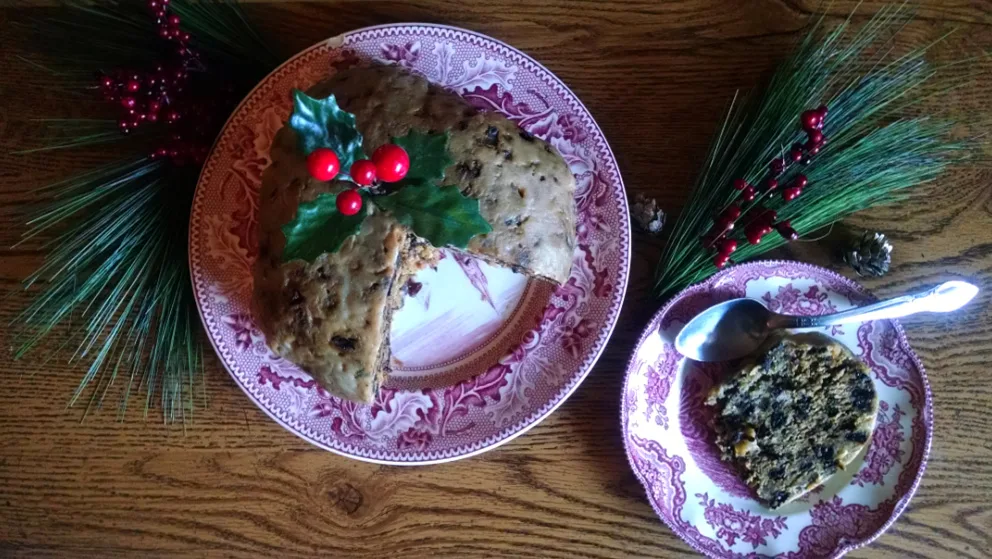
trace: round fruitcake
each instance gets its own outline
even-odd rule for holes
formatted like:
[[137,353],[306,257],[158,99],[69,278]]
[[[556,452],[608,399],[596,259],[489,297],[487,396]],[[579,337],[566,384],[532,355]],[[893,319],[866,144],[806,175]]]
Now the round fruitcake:
[[717,444],[724,460],[732,461],[739,469],[745,481],[768,506],[776,508],[797,498],[820,485],[829,477],[848,466],[868,442],[874,426],[878,402],[868,367],[837,343],[805,343],[782,338],[761,357],[714,388],[707,402],[718,409],[714,421]]
[[[391,368],[389,335],[393,311],[401,306],[404,284],[419,269],[437,262],[440,252],[384,211],[372,210],[359,233],[346,240],[338,251],[322,254],[313,261],[287,260],[282,255],[286,242],[282,227],[293,219],[300,205],[326,193],[335,194],[355,184],[338,180],[320,181],[310,175],[295,131],[288,124],[276,134],[271,151],[271,164],[263,173],[260,197],[259,252],[254,269],[254,302],[257,319],[271,350],[306,370],[331,394],[354,401],[370,403]],[[341,71],[307,91],[318,99],[333,94],[342,108],[355,115],[367,153],[413,130],[426,133],[447,132],[452,165],[446,170],[444,184],[457,186],[464,195],[479,200],[479,211],[492,230],[471,240],[463,252],[530,276],[559,284],[569,278],[575,244],[575,180],[562,156],[549,144],[527,133],[501,114],[476,110],[457,94],[427,81],[421,76],[395,66],[378,65]]]

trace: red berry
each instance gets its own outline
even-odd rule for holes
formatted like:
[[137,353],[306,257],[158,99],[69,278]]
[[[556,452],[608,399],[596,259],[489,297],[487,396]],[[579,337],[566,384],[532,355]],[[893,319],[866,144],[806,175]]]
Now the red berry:
[[792,147],[789,153],[790,159],[794,162],[800,162],[803,157],[803,152],[801,144],[795,143]]
[[166,118],[167,122],[171,123],[175,123],[177,121],[181,118],[181,114],[178,111],[172,110],[167,113]]
[[156,0],[149,0],[147,3],[148,9],[153,12],[155,12],[159,9],[160,3]]
[[713,258],[713,263],[717,268],[721,268],[725,267],[729,260],[729,254],[720,253],[720,254],[715,255],[714,260]]
[[148,102],[148,111],[151,113],[157,113],[161,108],[161,103],[158,101],[153,100]]
[[130,124],[128,120],[123,119],[118,122],[119,128],[122,133],[127,134],[130,132]]
[[741,212],[740,207],[736,204],[731,204],[722,212],[721,217],[724,218],[728,218],[731,220],[736,220],[740,216]]
[[100,77],[100,85],[106,89],[110,89],[114,84],[113,79],[109,76],[104,75]]
[[763,227],[769,226],[774,223],[777,218],[777,214],[774,210],[768,209],[764,209],[757,217],[756,221],[756,225]]
[[783,159],[779,158],[775,158],[770,162],[769,166],[770,172],[774,175],[778,175],[783,172],[785,167],[785,163]]
[[168,24],[173,27],[177,27],[180,25],[181,21],[180,17],[177,15],[173,14],[168,17]]
[[191,38],[191,37],[190,33],[184,32],[179,35],[180,42],[181,41],[184,43],[189,42]]
[[748,186],[741,192],[740,197],[742,200],[749,202],[754,200],[757,194],[756,190],[752,187]]
[[773,178],[767,178],[764,184],[766,191],[772,191],[777,188],[779,184],[777,180]]
[[348,216],[355,215],[362,208],[362,199],[360,193],[355,189],[350,189],[339,193],[336,199],[336,205],[339,212],[343,215]]
[[823,141],[824,137],[821,131],[817,130],[813,130],[808,133],[808,143],[813,145],[821,143]]
[[393,144],[385,144],[377,149],[373,154],[372,159],[376,168],[376,175],[379,180],[386,182],[395,182],[400,180],[405,177],[409,169],[410,161],[407,152],[400,146]]
[[728,231],[733,230],[735,220],[730,218],[726,216],[720,216],[714,223],[714,230],[720,233]]
[[354,162],[351,167],[350,172],[353,181],[358,184],[364,186],[368,186],[375,182],[376,178],[376,165],[370,160],[366,159],[362,159]]
[[140,91],[141,87],[141,83],[136,80],[130,80],[127,84],[126,89],[130,92],[134,93]]
[[125,97],[121,99],[121,104],[124,108],[128,109],[132,109],[137,105],[136,100],[132,97]]
[[151,112],[147,114],[146,120],[149,122],[154,123],[158,121],[158,114],[153,112]]
[[743,190],[748,187],[748,183],[743,179],[736,179],[733,181],[733,185],[734,189],[739,190]]
[[809,156],[817,155],[820,150],[822,144],[817,143],[807,142],[805,147]]
[[801,189],[796,187],[787,187],[782,192],[782,197],[784,201],[788,202],[793,200],[798,197],[801,193]]
[[163,39],[167,39],[171,36],[171,32],[169,28],[166,26],[160,26],[158,30],[158,35]]
[[737,248],[738,244],[736,240],[732,239],[723,239],[719,244],[719,253],[724,255],[728,255],[734,252]]
[[760,243],[762,235],[762,230],[759,228],[748,227],[745,233],[747,239],[749,244],[756,245]]
[[777,223],[775,226],[775,228],[782,237],[786,239],[791,241],[797,239],[798,235],[794,228],[791,227],[791,222],[787,220]]
[[[328,181],[334,178],[338,174],[340,167],[339,159],[335,152],[328,148],[316,148],[307,158],[307,165],[310,175],[321,181]],[[340,208],[340,194],[338,198]]]
[[800,175],[802,174],[796,176],[791,186],[801,189],[806,187],[808,183],[808,178],[804,175]]
[[817,130],[822,125],[822,119],[819,113],[815,110],[807,110],[802,113],[800,119],[800,124],[804,130],[809,131]]
[[164,7],[169,5],[168,4],[170,3],[170,0],[159,0],[160,4]]

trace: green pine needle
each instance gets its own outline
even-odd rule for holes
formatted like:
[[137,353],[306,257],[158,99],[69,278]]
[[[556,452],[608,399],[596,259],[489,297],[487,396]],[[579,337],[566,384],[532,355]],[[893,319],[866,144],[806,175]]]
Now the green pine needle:
[[[39,243],[46,252],[45,261],[23,284],[34,293],[31,303],[10,323],[15,333],[14,358],[22,358],[54,334],[61,339],[56,352],[49,352],[45,359],[62,358],[64,349],[73,351],[68,361],[89,364],[68,405],[87,399],[86,412],[100,407],[116,392],[118,412],[122,418],[132,396],[142,391],[146,416],[153,403],[160,403],[165,422],[190,421],[196,400],[206,401],[200,323],[189,279],[186,227],[198,169],[185,170],[135,154],[37,189],[44,201],[30,213],[21,242]],[[118,67],[143,68],[157,64],[174,46],[158,39],[154,21],[143,0],[92,2],[69,0],[59,17],[13,22],[37,40],[32,55],[21,59],[35,70],[40,87],[71,92],[94,105],[93,116],[115,114],[96,97],[95,75]],[[243,93],[281,62],[248,22],[237,3],[230,0],[172,1],[169,12],[180,16],[182,29],[193,36],[191,44],[214,69],[223,69],[225,77],[236,80],[229,94]],[[103,118],[35,118],[36,146],[16,153],[22,154],[119,143],[125,153],[147,153],[169,135],[168,129],[149,127],[127,137],[118,132],[116,120]]]
[[[780,65],[762,93],[742,104],[735,98],[707,156],[704,167],[680,216],[656,271],[656,294],[665,297],[716,272],[713,248],[706,248],[700,238],[711,229],[713,217],[738,198],[731,182],[740,177],[757,186],[765,178],[770,161],[787,153],[793,143],[806,141],[797,124],[802,111],[824,104],[830,108],[823,131],[828,142],[808,166],[794,165],[779,179],[779,189],[742,205],[742,217],[732,235],[737,239],[748,221],[748,209],[764,207],[777,211],[779,220],[789,220],[801,236],[829,225],[863,209],[904,199],[907,188],[934,181],[948,166],[970,157],[972,145],[967,141],[950,140],[953,122],[926,117],[899,117],[902,111],[958,85],[935,80],[936,71],[923,59],[932,45],[927,45],[897,57],[892,55],[891,40],[908,19],[901,7],[885,7],[857,32],[849,33],[850,18],[819,40],[820,18],[792,56]],[[734,260],[743,261],[782,245],[786,241],[774,232],[753,246],[740,238]],[[810,184],[796,200],[785,204],[777,194],[799,174],[807,175]]]
[[88,387],[94,386],[88,408],[101,405],[115,382],[123,388],[118,407],[122,415],[136,383],[145,389],[146,408],[159,391],[165,421],[188,420],[193,408],[194,384],[202,379],[202,352],[199,330],[187,269],[185,221],[174,217],[188,214],[193,185],[187,180],[163,177],[163,163],[143,159],[109,165],[43,189],[52,199],[30,221],[24,239],[51,233],[47,246],[51,249],[41,267],[25,281],[25,288],[38,284],[42,287],[30,305],[10,323],[17,328],[15,358],[21,358],[63,322],[73,321],[76,349],[69,361],[87,360],[90,364],[69,404],[74,405]]

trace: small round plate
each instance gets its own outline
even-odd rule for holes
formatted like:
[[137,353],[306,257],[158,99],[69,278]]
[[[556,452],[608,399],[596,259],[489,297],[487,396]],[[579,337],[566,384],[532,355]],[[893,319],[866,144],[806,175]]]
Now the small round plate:
[[762,300],[770,309],[788,314],[809,315],[825,314],[873,302],[875,298],[858,284],[827,270],[802,263],[766,261],[739,265],[725,270],[677,295],[653,318],[639,342],[627,370],[622,399],[622,426],[627,456],[655,511],[670,528],[695,549],[713,558],[762,557],[838,557],[879,537],[904,510],[922,478],[932,438],[932,406],[930,389],[921,362],[909,346],[901,326],[896,321],[884,320],[823,328],[820,332],[844,344],[870,367],[881,405],[870,445],[849,468],[803,498],[773,511],[756,501],[730,465],[721,461],[710,430],[711,409],[703,404],[711,387],[730,371],[731,364],[691,362],[676,352],[671,341],[682,325],[706,307],[730,299],[745,296]]
[[[626,288],[630,259],[630,222],[623,185],[615,159],[599,127],[575,95],[548,70],[512,47],[473,32],[437,25],[387,25],[357,30],[310,47],[275,70],[248,95],[225,126],[199,180],[190,222],[190,265],[194,292],[208,336],[227,370],[251,399],[282,426],[318,446],[357,459],[388,464],[422,464],[442,462],[478,454],[520,435],[552,412],[577,388],[599,357],[615,325]],[[390,340],[397,366],[372,405],[361,405],[331,397],[294,365],[271,354],[256,326],[251,312],[252,268],[257,246],[258,193],[272,138],[291,114],[291,89],[306,89],[345,67],[373,62],[403,66],[457,92],[477,108],[498,111],[559,149],[576,178],[577,244],[570,280],[559,289],[448,251],[437,267],[416,275],[417,284],[394,319]]]

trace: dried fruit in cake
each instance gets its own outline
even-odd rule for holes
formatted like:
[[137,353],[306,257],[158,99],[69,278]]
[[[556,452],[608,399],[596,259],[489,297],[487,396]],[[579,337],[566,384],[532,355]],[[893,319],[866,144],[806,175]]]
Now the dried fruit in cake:
[[875,388],[866,365],[837,343],[807,343],[786,338],[777,342],[755,363],[750,364],[713,389],[707,403],[717,408],[714,424],[717,444],[724,460],[732,461],[738,468],[745,481],[768,506],[776,508],[805,494],[851,463],[868,442],[874,427],[878,404]]

